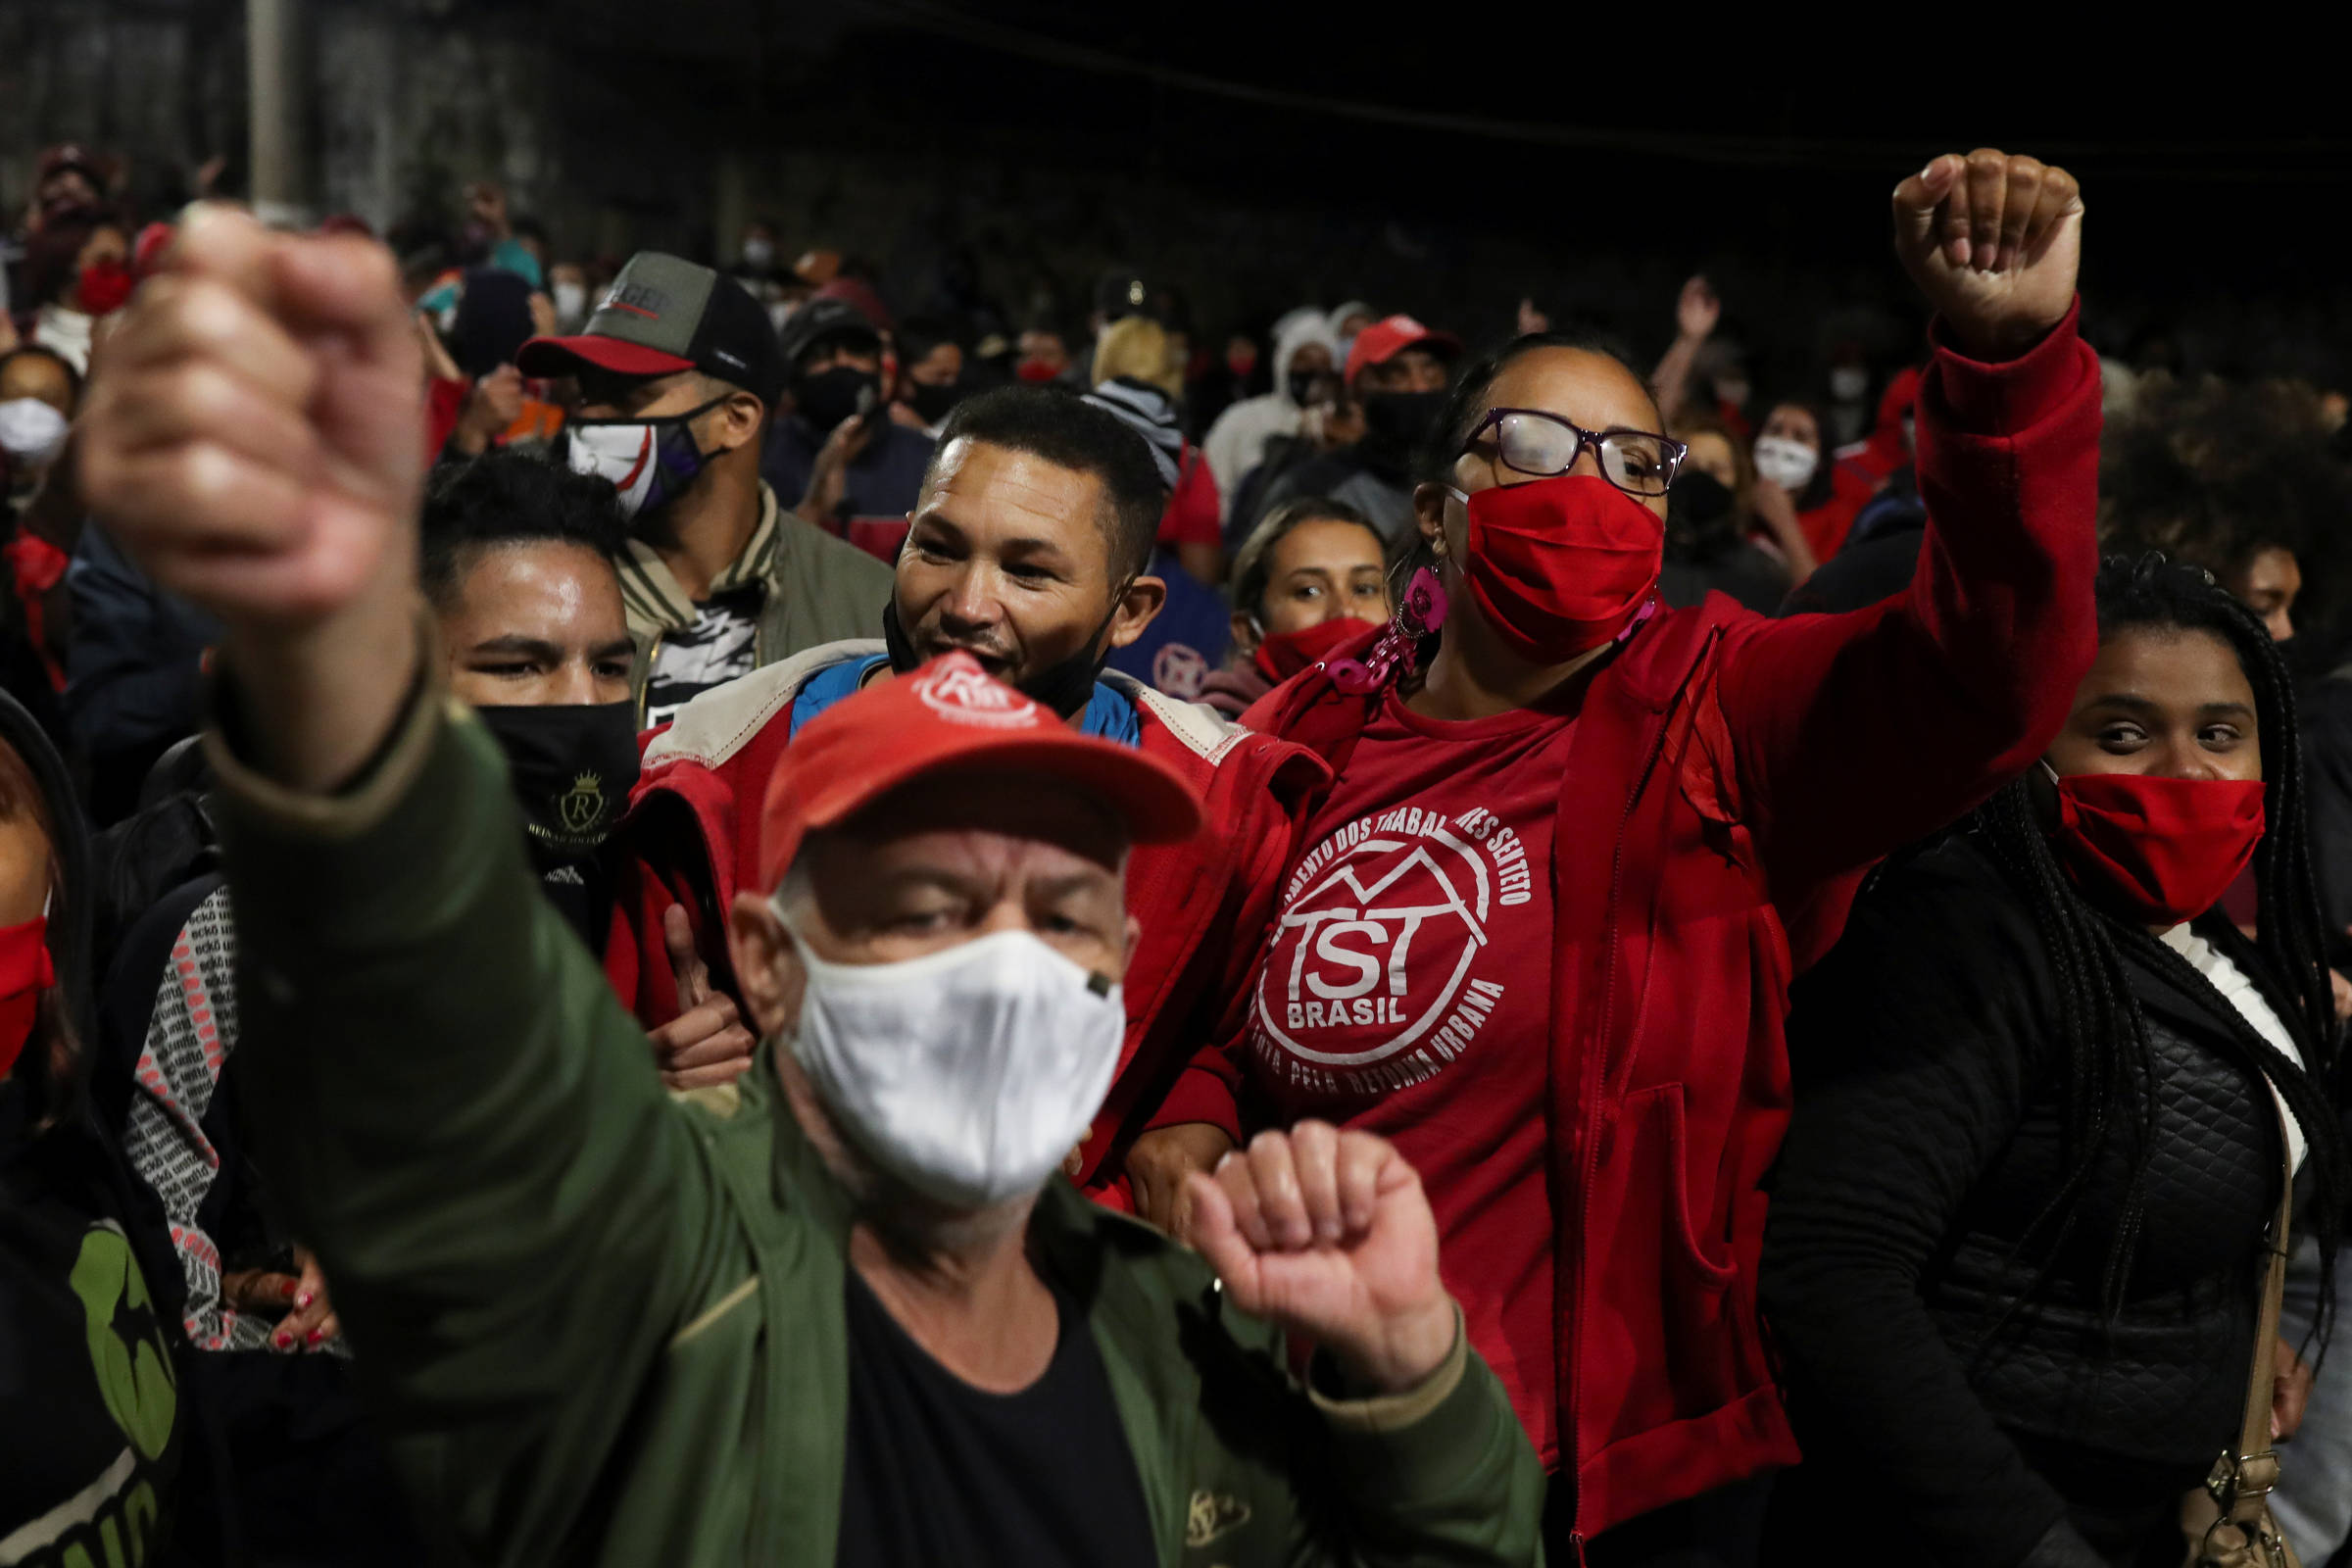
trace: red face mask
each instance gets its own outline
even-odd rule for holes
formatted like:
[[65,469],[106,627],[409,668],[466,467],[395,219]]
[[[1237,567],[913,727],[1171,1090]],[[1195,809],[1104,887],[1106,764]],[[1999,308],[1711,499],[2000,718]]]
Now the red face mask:
[[1015,366],[1015,377],[1024,383],[1040,384],[1054,381],[1060,372],[1059,368],[1047,361],[1026,358]]
[[1374,624],[1358,617],[1336,617],[1297,631],[1266,635],[1252,659],[1258,670],[1279,684],[1323,660],[1345,643],[1374,629]]
[[2064,865],[2089,898],[2142,925],[2172,927],[2210,909],[2249,862],[2265,828],[2264,786],[2260,780],[2185,779],[2137,774],[2086,774],[2059,777],[2053,772],[2060,817],[2050,836]]
[[79,273],[78,292],[82,310],[91,316],[104,316],[118,309],[128,300],[134,285],[133,275],[122,261],[104,261],[84,267]]
[[1490,488],[1464,498],[1468,515],[1465,586],[1485,619],[1506,647],[1536,664],[1560,663],[1608,642],[1626,627],[1653,592],[1662,565],[1663,526],[1655,514],[1601,476],[1561,475],[1521,484]]
[[28,921],[0,928],[0,1079],[10,1074],[29,1038],[41,996],[55,983],[55,971],[46,945],[46,916],[37,916]]

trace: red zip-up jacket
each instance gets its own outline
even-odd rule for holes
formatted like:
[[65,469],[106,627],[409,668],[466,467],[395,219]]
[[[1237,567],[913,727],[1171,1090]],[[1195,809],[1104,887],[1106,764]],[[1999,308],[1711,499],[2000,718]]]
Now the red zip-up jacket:
[[[1715,594],[1694,609],[1663,609],[1597,671],[1585,694],[1559,788],[1549,1105],[1552,1139],[1561,1470],[1575,1479],[1577,1539],[1799,1457],[1778,1396],[1754,1292],[1767,1199],[1762,1185],[1790,1109],[1784,1027],[1788,981],[1834,944],[1860,877],[1880,856],[1959,816],[2033,762],[2060,728],[2097,647],[2092,593],[2099,396],[2097,364],[2070,318],[2019,361],[1982,365],[1939,346],[1919,397],[1919,470],[1931,522],[1917,576],[1903,595],[1854,614],[1767,620]],[[1379,699],[1339,693],[1320,664],[1265,697],[1243,721],[1311,748],[1341,772]],[[1196,1062],[1195,1107],[1243,1076],[1248,1053],[1240,1048]]]
[[[1292,859],[1307,803],[1328,781],[1322,764],[1302,748],[1239,728],[1204,709],[1179,703],[1112,671],[1102,676],[1135,702],[1142,749],[1177,769],[1203,802],[1204,828],[1185,844],[1136,846],[1126,867],[1126,902],[1141,928],[1123,984],[1129,1019],[1120,1065],[1082,1152],[1076,1181],[1089,1196],[1114,1208],[1133,1209],[1123,1157],[1134,1137],[1153,1126],[1232,1118],[1222,1087],[1184,1070],[1202,1046],[1237,1033],[1246,1010],[1257,934],[1268,925],[1279,878]],[[662,924],[666,906],[683,904],[695,928],[697,949],[718,989],[736,994],[725,949],[725,914],[738,889],[757,885],[759,814],[771,773],[786,761],[794,700],[808,677],[840,661],[883,653],[882,643],[851,641],[813,649],[699,696],[645,745],[642,774],[615,838],[636,874],[622,881],[605,953],[607,978],[647,1028],[657,1027],[681,1012]]]

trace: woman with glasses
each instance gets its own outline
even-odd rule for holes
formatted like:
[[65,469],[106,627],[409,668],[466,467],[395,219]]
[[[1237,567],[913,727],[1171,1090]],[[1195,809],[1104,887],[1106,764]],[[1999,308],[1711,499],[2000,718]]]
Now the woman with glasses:
[[[2094,650],[2090,593],[2098,403],[2096,363],[2072,324],[2081,202],[2063,171],[1989,151],[1938,159],[1894,191],[1897,251],[1940,317],[1921,420],[1922,474],[1938,525],[1910,592],[1863,615],[1770,621],[1718,597],[1679,610],[1656,602],[1669,490],[1683,458],[1640,377],[1609,353],[1556,333],[1525,337],[1468,369],[1452,392],[1414,499],[1444,605],[1423,579],[1387,631],[1364,636],[1267,696],[1245,721],[1310,746],[1335,771],[1283,882],[1244,1037],[1219,1065],[1278,1124],[1310,1115],[1386,1132],[1407,1152],[1437,1207],[1445,1277],[1549,1468],[1552,1560],[1735,1562],[1753,1556],[1767,1471],[1797,1459],[1759,1329],[1753,1289],[1766,1201],[1761,1185],[1789,1107],[1783,1024],[1788,979],[1828,948],[1860,873],[1878,857],[1960,814],[2041,753]],[[1244,1223],[1298,1235],[1304,1210],[1278,1195]]]

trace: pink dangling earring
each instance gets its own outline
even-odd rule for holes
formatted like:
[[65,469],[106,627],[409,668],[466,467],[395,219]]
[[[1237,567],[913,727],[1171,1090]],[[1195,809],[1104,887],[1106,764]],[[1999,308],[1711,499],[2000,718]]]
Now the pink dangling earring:
[[1327,668],[1335,687],[1352,695],[1368,694],[1388,684],[1398,672],[1409,673],[1415,669],[1418,640],[1443,626],[1447,609],[1446,595],[1434,571],[1424,566],[1415,572],[1390,624],[1360,660],[1333,660]]

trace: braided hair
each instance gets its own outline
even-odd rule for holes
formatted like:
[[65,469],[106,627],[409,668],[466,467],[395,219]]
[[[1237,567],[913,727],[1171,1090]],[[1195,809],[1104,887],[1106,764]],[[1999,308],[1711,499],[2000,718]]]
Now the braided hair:
[[[2260,900],[2256,954],[2288,1004],[2279,1016],[2304,1059],[2300,1071],[2251,1030],[2237,1031],[2239,1050],[2278,1088],[2309,1143],[2308,1166],[2318,1200],[2304,1216],[2331,1257],[2347,1211],[2345,1154],[2332,1096],[2338,1033],[2308,840],[2301,753],[2289,674],[2277,648],[2258,620],[2202,569],[2150,554],[2105,559],[2095,588],[2100,640],[2140,627],[2210,633],[2230,646],[2253,691],[2263,765],[2266,829],[2253,858]],[[2103,1265],[2099,1303],[2111,1322],[2120,1310],[2144,1218],[2145,1174],[2154,1142],[2157,1071],[2147,1022],[2124,973],[2124,952],[2193,984],[2193,973],[2176,952],[2088,903],[2059,866],[2027,779],[2020,779],[1986,802],[1970,824],[2034,916],[2056,972],[2057,1024],[2064,1054],[2056,1060],[2072,1167],[2021,1243],[2021,1251],[2047,1236],[2045,1257],[2053,1257],[2075,1225],[2080,1200],[2110,1139],[2121,1139],[2130,1171],[2123,1212]],[[2319,1338],[2332,1315],[2332,1288],[2323,1304]]]

